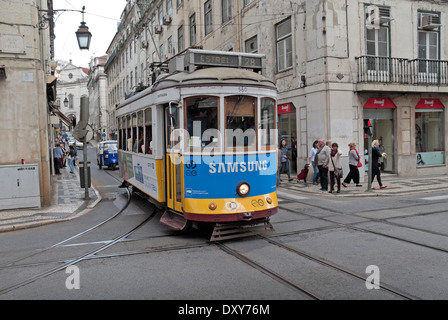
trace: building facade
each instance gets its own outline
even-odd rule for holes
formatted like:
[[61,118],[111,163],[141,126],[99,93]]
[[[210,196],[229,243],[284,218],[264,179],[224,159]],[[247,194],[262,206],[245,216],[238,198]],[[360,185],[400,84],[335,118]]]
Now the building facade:
[[[59,61],[56,71],[57,81],[57,93],[56,102],[59,107],[59,110],[71,121],[73,128],[80,119],[80,100],[82,96],[88,96],[89,92],[87,88],[88,78],[88,69],[73,65],[72,60],[67,63]],[[64,123],[64,129],[67,127]]]
[[388,154],[387,171],[403,176],[414,176],[432,174],[444,174],[448,173],[446,151],[448,146],[446,105],[448,106],[448,32],[447,24],[448,2],[440,0],[399,0],[395,1],[375,0],[366,1],[350,0],[269,1],[265,0],[157,0],[139,1],[129,0],[123,12],[118,30],[107,51],[109,57],[105,67],[108,77],[107,108],[112,112],[117,104],[137,88],[152,85],[155,67],[191,46],[212,50],[254,52],[265,54],[267,63],[265,75],[275,81],[279,90],[278,120],[279,138],[286,138],[290,147],[293,168],[302,167],[308,160],[308,153],[314,140],[321,138],[337,142],[343,153],[343,165],[348,168],[348,143],[355,142],[362,155],[369,147],[363,131],[364,119],[371,119],[373,126],[373,138],[379,140],[381,149]]
[[[49,205],[51,201],[50,144],[49,134],[50,130],[50,115],[58,109],[54,104],[56,79],[53,74],[55,66],[52,62],[54,52],[53,47],[54,29],[53,20],[47,15],[52,9],[52,0],[36,0],[32,1],[0,1],[0,81],[0,111],[2,115],[0,122],[0,134],[2,138],[0,146],[0,169],[12,165],[19,165],[23,163],[37,165],[39,197],[41,206]],[[18,183],[2,187],[12,188],[17,187],[17,193],[11,197],[21,197]],[[1,179],[5,180],[6,176]]]
[[112,137],[109,125],[111,116],[108,108],[107,107],[107,77],[103,70],[108,56],[102,56],[100,57],[96,57],[91,59],[89,67],[89,74],[87,86],[89,97],[89,115],[90,113],[89,122],[94,132],[94,136],[98,141],[102,140],[106,140]]

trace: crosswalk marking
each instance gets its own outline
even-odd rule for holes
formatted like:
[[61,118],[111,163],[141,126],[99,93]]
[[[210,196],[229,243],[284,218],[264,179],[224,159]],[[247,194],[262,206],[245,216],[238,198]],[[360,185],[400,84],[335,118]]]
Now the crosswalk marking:
[[436,196],[430,197],[420,198],[423,200],[439,200],[448,199],[448,195],[444,195],[440,196]]
[[[281,198],[289,200],[300,200],[307,199],[309,198],[295,193],[288,193],[283,191],[277,190],[277,194],[278,198]],[[279,201],[282,201],[282,199],[279,199]]]

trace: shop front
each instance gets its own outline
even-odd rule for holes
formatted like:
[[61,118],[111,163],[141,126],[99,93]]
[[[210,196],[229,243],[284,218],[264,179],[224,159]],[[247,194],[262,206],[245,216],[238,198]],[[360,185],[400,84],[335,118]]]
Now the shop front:
[[278,124],[279,140],[279,144],[282,139],[286,140],[288,151],[288,156],[290,163],[291,173],[297,173],[297,139],[296,116],[296,109],[293,103],[284,103],[282,104],[278,104],[277,108],[278,110]]
[[420,167],[437,165],[441,165],[445,164],[444,139],[444,107],[439,99],[420,99],[415,108],[415,139],[416,161],[416,166]]
[[[363,118],[371,120],[372,130],[373,131],[372,140],[378,140],[381,153],[385,152],[387,155],[387,159],[385,162],[385,166],[384,171],[393,173],[395,171],[394,164],[395,157],[394,128],[394,120],[396,107],[392,100],[388,98],[369,98],[363,108],[364,115]],[[368,137],[364,136],[364,154],[367,159],[368,149],[372,147],[368,142]],[[365,166],[367,171],[368,166]]]

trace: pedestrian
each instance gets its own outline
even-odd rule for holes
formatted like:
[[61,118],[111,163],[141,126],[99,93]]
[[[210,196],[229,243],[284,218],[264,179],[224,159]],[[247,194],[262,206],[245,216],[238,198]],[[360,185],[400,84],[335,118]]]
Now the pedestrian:
[[54,162],[54,166],[55,174],[59,175],[61,174],[60,171],[61,159],[63,155],[63,152],[59,145],[59,143],[53,150]]
[[76,162],[78,153],[77,148],[75,144],[72,145],[75,153],[74,164],[74,166],[77,166],[77,163]]
[[283,158],[283,153],[281,149],[282,148],[278,148],[277,159],[277,186],[281,183],[280,176],[280,171],[282,167],[281,159]]
[[[282,139],[280,144],[280,148],[282,152],[281,164],[281,168],[279,173],[280,175],[283,170],[283,168],[285,168],[288,176],[288,180],[290,181],[294,180],[290,177],[290,170],[289,159],[287,155],[288,154],[288,150],[286,144],[286,140],[284,139]],[[280,181],[282,181],[281,178]]]
[[62,168],[66,167],[66,157],[68,153],[66,149],[65,150],[65,145],[62,141],[62,143],[60,143],[60,147],[63,153],[62,157],[61,158],[61,163],[60,167]]
[[74,146],[69,146],[69,161],[70,173],[74,174],[74,166],[75,156],[75,151],[73,147]]
[[342,173],[342,168],[341,164],[340,159],[342,152],[338,150],[338,144],[336,143],[332,143],[332,148],[331,148],[329,165],[328,167],[330,175],[330,189],[329,193],[332,193],[334,191],[335,179],[337,183],[337,193],[341,193],[340,192]]
[[313,185],[317,185],[317,181],[319,173],[318,171],[317,164],[314,160],[316,153],[318,149],[318,140],[313,141],[313,145],[309,153],[308,163],[312,166],[314,171],[313,174]]
[[319,175],[321,187],[320,191],[328,191],[328,166],[330,158],[330,153],[331,151],[327,144],[325,143],[323,139],[319,139],[318,142],[318,150],[316,153],[315,160],[317,157],[317,162],[316,160],[319,172]]
[[349,160],[349,165],[350,171],[344,180],[342,184],[346,188],[348,183],[349,184],[352,179],[354,183],[355,183],[357,187],[361,187],[363,185],[359,184],[360,178],[359,172],[358,168],[362,166],[360,159],[359,153],[356,148],[356,142],[352,142],[348,145],[350,149],[348,154]]
[[[372,143],[372,161],[371,159],[370,164],[372,167],[372,184],[376,175],[377,179],[380,189],[384,189],[388,187],[387,186],[383,186],[382,183],[380,173],[380,169],[378,161],[380,157],[387,158],[387,154],[385,153],[381,153],[380,151],[379,144],[379,140],[374,140]],[[371,188],[374,189],[375,191],[375,188]]]

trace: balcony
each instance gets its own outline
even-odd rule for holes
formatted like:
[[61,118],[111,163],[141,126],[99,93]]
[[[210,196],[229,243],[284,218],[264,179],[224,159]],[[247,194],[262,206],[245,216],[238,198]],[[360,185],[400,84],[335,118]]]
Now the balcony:
[[433,86],[444,86],[448,85],[448,61],[437,60],[415,59],[411,60],[403,58],[395,58],[370,56],[355,57],[358,68],[358,83],[372,83],[383,84],[387,83],[394,84],[412,85]]

